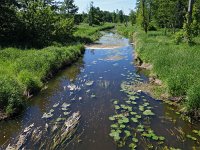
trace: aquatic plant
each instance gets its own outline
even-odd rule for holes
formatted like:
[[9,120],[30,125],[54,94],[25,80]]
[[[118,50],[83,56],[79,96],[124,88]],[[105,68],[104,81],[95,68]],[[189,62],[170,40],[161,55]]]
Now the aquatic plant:
[[95,81],[87,81],[84,83],[88,86],[92,86],[94,82]]
[[150,110],[146,110],[142,113],[146,116],[151,116],[156,115]]
[[44,125],[38,127],[34,124],[32,124],[24,129],[22,132],[16,139],[13,143],[8,145],[6,149],[9,150],[13,150],[27,149],[34,148],[45,149],[54,150],[65,149],[74,136],[78,126],[80,117],[80,113],[78,112],[74,112],[70,117],[66,118],[60,118],[60,117],[56,119],[51,123],[47,123]]

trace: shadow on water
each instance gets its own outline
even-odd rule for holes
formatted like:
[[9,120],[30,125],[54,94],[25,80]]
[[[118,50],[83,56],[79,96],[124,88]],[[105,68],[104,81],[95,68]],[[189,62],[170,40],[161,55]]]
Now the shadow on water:
[[[37,126],[51,126],[53,120],[60,118],[69,118],[64,108],[63,110],[63,104],[70,104],[68,111],[71,114],[78,111],[80,112],[81,118],[75,134],[66,148],[69,150],[106,150],[129,149],[127,145],[123,148],[119,148],[112,138],[109,135],[111,129],[110,127],[112,123],[108,118],[116,113],[116,111],[112,102],[110,101],[113,99],[118,99],[123,103],[127,96],[121,89],[121,85],[123,81],[131,82],[136,74],[143,82],[148,81],[144,73],[137,70],[133,64],[133,47],[130,45],[128,40],[114,33],[107,33],[98,41],[98,45],[117,45],[119,48],[109,49],[86,49],[84,56],[79,61],[58,74],[57,76],[48,83],[48,89],[44,90],[38,95],[32,98],[28,107],[21,117],[14,120],[0,122],[0,128],[1,132],[0,137],[0,145],[3,147],[4,142],[15,142],[16,138],[25,128],[33,123]],[[154,132],[165,137],[165,145],[169,147],[174,147],[184,149],[190,149],[195,146],[199,146],[199,139],[194,141],[186,137],[188,133],[194,136],[193,129],[199,130],[200,129],[198,125],[192,125],[182,120],[179,114],[176,114],[172,107],[159,101],[155,100],[144,93],[140,93],[150,104],[153,111],[156,115],[152,117],[151,122],[149,125]],[[155,141],[148,140],[138,142],[138,149],[144,149],[151,145],[156,145]],[[45,119],[43,117],[48,112],[50,112],[50,117]],[[138,106],[143,99],[139,99]],[[132,108],[137,110],[137,106]]]

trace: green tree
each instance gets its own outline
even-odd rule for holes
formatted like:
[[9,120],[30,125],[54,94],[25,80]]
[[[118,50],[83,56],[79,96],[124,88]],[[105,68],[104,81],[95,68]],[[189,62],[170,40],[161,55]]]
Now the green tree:
[[120,23],[123,23],[125,21],[124,14],[122,10],[121,9],[118,13],[118,19]]
[[78,11],[79,8],[74,4],[74,0],[64,0],[64,1],[61,6],[60,10],[62,14],[69,15],[75,15]]
[[19,19],[17,17],[17,5],[16,1],[12,0],[1,0],[0,3],[0,42],[2,46],[5,46],[11,43],[16,43],[18,40],[19,31],[20,23]]
[[89,25],[92,26],[94,22],[94,5],[93,4],[95,3],[91,2],[90,4],[90,8],[88,13],[88,17]]
[[129,19],[132,25],[133,26],[136,22],[136,12],[132,10],[131,11],[129,15]]

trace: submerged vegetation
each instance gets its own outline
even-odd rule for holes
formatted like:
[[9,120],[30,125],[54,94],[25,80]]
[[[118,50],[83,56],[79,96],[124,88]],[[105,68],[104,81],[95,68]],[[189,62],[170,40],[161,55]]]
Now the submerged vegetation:
[[31,125],[25,128],[23,132],[17,137],[13,143],[8,145],[6,149],[10,150],[14,149],[15,150],[25,149],[29,149],[32,147],[40,149],[44,149],[48,148],[50,150],[54,150],[65,149],[72,140],[75,135],[76,132],[79,124],[80,117],[80,112],[75,112],[68,117],[62,118],[58,118],[54,120],[49,124],[46,123],[44,126],[40,126],[38,127],[34,124]]

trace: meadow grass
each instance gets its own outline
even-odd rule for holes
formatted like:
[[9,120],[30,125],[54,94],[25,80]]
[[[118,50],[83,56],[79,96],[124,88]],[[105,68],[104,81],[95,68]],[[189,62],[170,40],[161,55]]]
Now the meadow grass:
[[172,96],[186,96],[183,103],[189,111],[199,110],[200,106],[200,77],[199,79],[200,71],[200,48],[199,37],[195,39],[196,43],[195,45],[191,46],[185,43],[180,43],[179,45],[175,44],[175,39],[173,35],[169,33],[166,36],[162,30],[156,31],[151,31],[146,34],[141,30],[137,29],[134,34],[134,38],[136,43],[136,50],[139,55],[145,62],[153,64],[153,72],[163,81],[167,88],[167,92]]
[[106,23],[100,26],[94,25],[95,26],[90,26],[87,24],[83,23],[77,26],[77,28],[76,33],[75,31],[74,36],[76,40],[77,41],[81,43],[90,43],[95,41],[99,39],[101,35],[100,31],[111,29],[115,27],[115,25],[111,23]]

